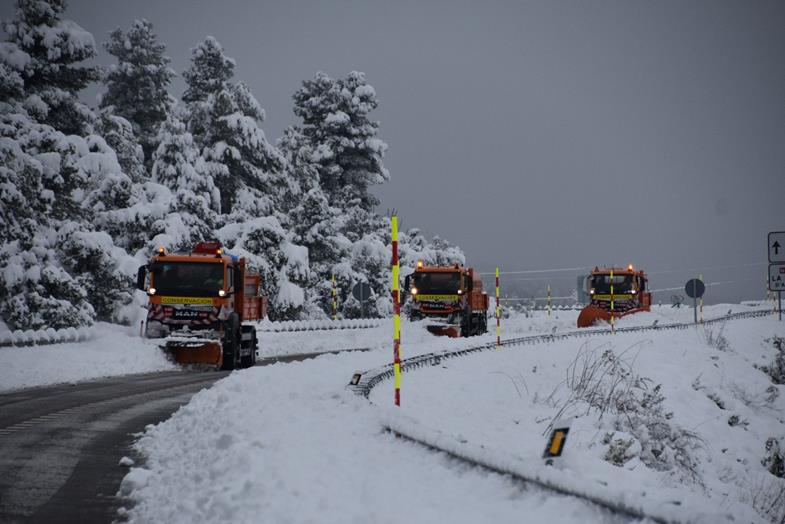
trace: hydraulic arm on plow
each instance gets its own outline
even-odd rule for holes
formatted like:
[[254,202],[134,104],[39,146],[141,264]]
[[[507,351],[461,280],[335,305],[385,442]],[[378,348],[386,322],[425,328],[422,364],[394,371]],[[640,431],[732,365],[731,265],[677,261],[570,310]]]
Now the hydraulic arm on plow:
[[626,268],[595,268],[585,280],[586,290],[591,302],[582,310],[578,317],[577,322],[577,327],[589,327],[599,320],[608,322],[613,317],[620,317],[641,311],[649,311],[651,304],[651,294],[648,290],[648,279],[642,270],[637,271],[630,265]]
[[163,247],[159,249],[148,264],[139,268],[136,286],[148,294],[148,310],[145,333],[148,338],[161,338],[161,347],[171,354],[176,362],[184,364],[205,364],[227,369],[252,366],[256,361],[258,344],[255,327],[244,322],[262,319],[266,313],[266,298],[259,295],[261,277],[247,268],[245,259],[225,253],[219,242],[200,242],[189,252],[167,253]]
[[487,294],[483,290],[482,281],[473,268],[464,268],[459,265],[449,266],[426,266],[419,261],[414,272],[405,278],[405,289],[412,300],[409,312],[410,321],[428,317],[438,322],[428,326],[427,330],[436,335],[455,337],[467,337],[487,332],[487,310],[489,302]]

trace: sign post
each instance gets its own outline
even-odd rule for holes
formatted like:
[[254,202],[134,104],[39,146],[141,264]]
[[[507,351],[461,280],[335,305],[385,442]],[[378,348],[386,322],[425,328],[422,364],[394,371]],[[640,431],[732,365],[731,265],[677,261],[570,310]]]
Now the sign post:
[[785,290],[785,263],[773,264],[769,264],[769,268],[768,289],[773,292],[776,292],[778,297],[777,301],[780,321],[782,320],[782,308],[781,295],[783,290]]
[[360,302],[362,315],[364,318],[366,315],[366,304],[370,298],[372,293],[371,286],[366,282],[359,282],[353,286],[352,291],[352,296]]
[[768,289],[773,292],[776,291],[778,296],[778,301],[779,321],[782,321],[782,312],[781,295],[783,290],[785,290],[785,231],[779,231],[777,232],[769,232],[768,237],[768,248],[769,272]]
[[705,285],[701,279],[697,278],[693,278],[685,284],[685,292],[689,297],[693,299],[694,319],[694,323],[697,324],[698,322],[697,311],[697,299],[702,297],[705,291]]

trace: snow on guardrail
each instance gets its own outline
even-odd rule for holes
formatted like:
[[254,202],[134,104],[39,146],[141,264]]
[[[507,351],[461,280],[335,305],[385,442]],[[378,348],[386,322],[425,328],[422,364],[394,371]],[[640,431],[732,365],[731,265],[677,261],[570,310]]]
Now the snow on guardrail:
[[0,347],[11,347],[32,346],[85,341],[93,337],[92,329],[88,327],[76,328],[71,327],[57,330],[50,328],[42,330],[22,330],[8,331],[0,333]]
[[[428,353],[405,359],[401,361],[401,372],[423,366],[437,365],[444,359],[456,358],[479,352],[497,349],[495,342],[484,344],[458,350],[450,350]],[[611,328],[600,329],[589,329],[585,328],[577,330],[525,336],[508,339],[500,341],[502,346],[510,346],[531,344],[533,345],[571,338],[578,338],[612,334]],[[356,393],[368,397],[372,389],[381,382],[392,377],[394,373],[393,364],[386,365],[359,373],[356,373],[348,387]],[[656,322],[647,326],[633,326],[616,328],[615,333],[625,333],[680,329],[687,329],[695,326],[694,322],[662,323]],[[701,325],[709,325],[737,319],[754,318],[770,315],[774,313],[772,309],[736,313],[733,313],[705,320]]]
[[385,321],[385,319],[372,318],[374,319],[353,319],[331,320],[307,320],[285,321],[276,322],[264,321],[257,324],[257,331],[264,332],[292,332],[307,331],[330,330],[363,329],[373,328],[381,326]]

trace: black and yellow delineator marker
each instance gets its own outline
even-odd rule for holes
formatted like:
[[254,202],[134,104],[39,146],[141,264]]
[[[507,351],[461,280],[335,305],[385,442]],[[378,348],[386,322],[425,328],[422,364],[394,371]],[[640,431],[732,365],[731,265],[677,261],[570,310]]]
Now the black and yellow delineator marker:
[[548,465],[553,464],[553,459],[561,456],[563,451],[570,428],[569,423],[560,421],[554,426],[543,455],[543,457]]

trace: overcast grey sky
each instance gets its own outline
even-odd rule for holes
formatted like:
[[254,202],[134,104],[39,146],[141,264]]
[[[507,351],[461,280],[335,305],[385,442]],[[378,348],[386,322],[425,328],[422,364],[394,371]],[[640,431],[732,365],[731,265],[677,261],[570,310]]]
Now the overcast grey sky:
[[[293,119],[291,97],[302,81],[321,69],[335,78],[353,70],[363,71],[379,96],[380,137],[390,145],[386,161],[392,181],[375,191],[382,201],[380,209],[397,208],[403,227],[419,226],[429,235],[438,234],[463,247],[469,263],[489,271],[496,265],[512,270],[632,263],[652,271],[703,267],[707,280],[749,279],[745,284],[710,287],[710,301],[763,296],[767,231],[785,229],[785,2],[742,1],[494,2],[357,1],[285,2],[188,0],[90,1],[71,0],[68,16],[93,33],[100,45],[114,26],[126,29],[135,17],[152,21],[179,74],[187,66],[191,47],[208,35],[214,35],[237,62],[236,78],[247,82],[268,113],[263,129],[273,141]],[[688,273],[653,273],[653,288],[683,284]],[[7,0],[0,8],[0,16],[6,19],[13,10]],[[179,97],[184,87],[179,77],[172,90]],[[710,268],[752,263],[759,265],[716,270]],[[102,49],[100,63],[110,59]]]

